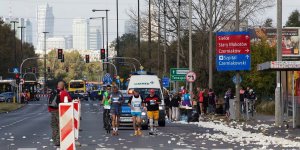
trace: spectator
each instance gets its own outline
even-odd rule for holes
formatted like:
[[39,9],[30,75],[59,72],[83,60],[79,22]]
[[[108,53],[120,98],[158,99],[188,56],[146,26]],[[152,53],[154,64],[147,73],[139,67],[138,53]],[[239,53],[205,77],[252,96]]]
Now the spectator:
[[208,105],[209,99],[209,93],[208,89],[204,89],[203,98],[203,111],[205,115],[207,112]]
[[166,90],[164,90],[164,100],[166,108],[166,114],[169,120],[171,119],[172,109],[171,111],[170,99],[169,92]]
[[[52,135],[52,139],[55,145],[56,146],[60,146],[60,140],[59,123],[59,115],[58,108],[48,107],[48,110],[51,114],[51,121]],[[66,92],[65,86],[65,82],[63,81],[59,81],[57,85],[57,91],[59,98],[59,102],[62,103],[64,102],[64,98],[66,97],[68,98],[68,102],[71,102],[72,100],[72,99],[67,91]]]
[[229,110],[230,105],[229,104],[229,100],[234,98],[232,92],[231,93],[231,88],[228,88],[228,89],[225,94],[224,101],[225,99],[225,111],[228,112]]
[[191,107],[192,106],[191,99],[191,95],[192,94],[188,93],[188,91],[185,91],[185,93],[183,93],[182,100],[182,105],[185,106]]
[[180,112],[179,109],[179,104],[181,103],[181,99],[178,92],[176,93],[175,94],[171,100],[171,104],[170,102],[172,109],[172,121],[176,121],[178,120],[180,115],[179,112]]
[[213,89],[209,89],[208,98],[209,99],[208,104],[208,113],[213,114],[215,113],[216,103],[216,97],[214,92]]
[[241,113],[245,112],[245,101],[244,103],[245,95],[245,91],[243,87],[241,87],[239,94],[240,92],[240,111]]
[[199,114],[201,114],[201,116],[204,112],[203,106],[204,96],[204,91],[202,90],[198,87],[197,89],[198,93],[199,108],[200,110],[199,109]]

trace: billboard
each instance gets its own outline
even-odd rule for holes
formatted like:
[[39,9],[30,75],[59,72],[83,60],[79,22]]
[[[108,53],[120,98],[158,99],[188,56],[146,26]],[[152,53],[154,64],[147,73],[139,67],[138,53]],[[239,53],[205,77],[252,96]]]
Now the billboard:
[[[282,56],[285,57],[300,57],[299,44],[300,38],[299,34],[300,32],[300,28],[298,27],[291,27],[287,28],[283,28],[282,31]],[[277,37],[276,38],[277,32],[276,28],[255,28],[250,30],[252,40],[259,39],[267,39],[268,43],[273,47],[276,47]]]

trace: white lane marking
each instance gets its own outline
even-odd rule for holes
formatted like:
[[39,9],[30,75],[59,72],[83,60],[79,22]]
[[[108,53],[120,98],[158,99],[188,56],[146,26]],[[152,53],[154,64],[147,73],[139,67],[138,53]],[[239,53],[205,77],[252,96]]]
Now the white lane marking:
[[96,148],[96,150],[116,150],[113,148]]
[[7,127],[12,126],[27,119],[31,118],[36,117],[42,114],[43,113],[38,113],[40,114],[34,115],[36,116],[26,117],[20,120],[14,122],[7,125],[0,126],[3,128]]
[[153,150],[155,149],[149,148],[130,148],[130,150]]
[[37,148],[19,148],[16,150],[37,150]]

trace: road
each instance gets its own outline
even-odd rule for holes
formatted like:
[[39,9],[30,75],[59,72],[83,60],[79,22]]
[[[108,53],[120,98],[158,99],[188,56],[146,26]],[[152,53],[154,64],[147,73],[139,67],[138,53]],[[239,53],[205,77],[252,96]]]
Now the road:
[[[143,135],[140,137],[133,136],[133,131],[130,129],[119,130],[120,136],[114,136],[108,135],[102,127],[102,112],[99,105],[99,102],[89,101],[88,102],[84,101],[82,104],[82,115],[81,130],[79,140],[81,146],[76,149],[83,150],[122,149],[129,149],[136,150],[141,149],[145,150],[160,149],[166,150],[211,149],[251,149],[255,148],[259,149],[264,148],[283,149],[279,146],[278,148],[275,144],[265,147],[264,145],[253,142],[241,142],[235,139],[234,135],[228,134],[223,131],[212,128],[210,126],[202,127],[193,124],[175,123],[169,123],[164,127],[160,127],[157,136],[149,136],[147,131],[143,131]],[[0,149],[14,150],[57,149],[51,142],[50,115],[47,110],[46,101],[40,101],[38,102],[30,102],[29,104],[18,110],[10,113],[0,114]]]

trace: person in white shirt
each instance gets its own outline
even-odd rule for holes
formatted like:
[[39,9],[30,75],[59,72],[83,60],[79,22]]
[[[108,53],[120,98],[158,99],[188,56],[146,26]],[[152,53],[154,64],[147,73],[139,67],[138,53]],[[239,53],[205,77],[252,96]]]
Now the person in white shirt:
[[138,91],[134,90],[134,95],[129,99],[128,104],[129,105],[131,109],[131,113],[133,122],[133,127],[135,131],[134,134],[135,136],[140,135],[142,135],[141,128],[141,121],[142,105],[142,98],[139,93]]

